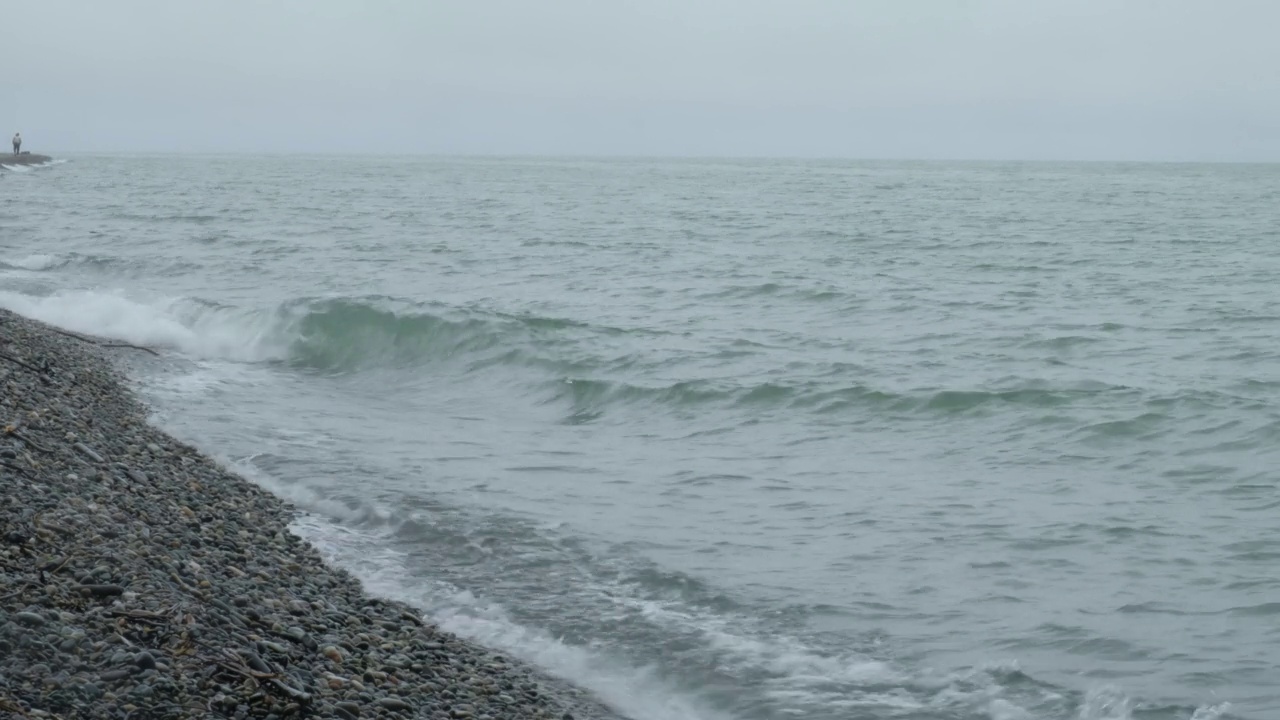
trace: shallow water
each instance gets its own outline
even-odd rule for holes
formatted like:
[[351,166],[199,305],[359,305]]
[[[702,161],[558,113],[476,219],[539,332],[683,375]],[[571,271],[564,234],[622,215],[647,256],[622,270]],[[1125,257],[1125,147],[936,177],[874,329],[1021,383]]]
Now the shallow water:
[[1278,474],[1280,367],[1277,363],[1280,166],[137,156],[95,156],[5,177],[0,192],[0,305],[56,324],[168,349],[162,361],[138,360],[138,378],[161,423],[310,511],[297,528],[379,592],[418,603],[447,628],[528,659],[596,691],[636,718],[1266,719],[1280,713]]

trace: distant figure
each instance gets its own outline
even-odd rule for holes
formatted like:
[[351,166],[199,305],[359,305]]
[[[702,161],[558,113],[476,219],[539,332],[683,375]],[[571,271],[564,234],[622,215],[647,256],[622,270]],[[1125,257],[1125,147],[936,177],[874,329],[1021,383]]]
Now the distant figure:
[[22,143],[22,139],[20,133],[15,133],[12,140],[13,146],[13,155],[20,155],[20,148]]

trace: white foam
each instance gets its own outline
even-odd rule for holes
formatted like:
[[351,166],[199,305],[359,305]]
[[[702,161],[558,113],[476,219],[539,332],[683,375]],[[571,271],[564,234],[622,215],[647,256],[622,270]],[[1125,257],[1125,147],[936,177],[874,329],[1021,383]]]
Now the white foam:
[[69,161],[64,158],[54,159],[40,163],[6,164],[0,162],[0,167],[13,172],[29,172],[34,169],[39,168],[45,168],[63,164]]
[[489,606],[476,615],[475,609],[462,607],[437,611],[433,618],[446,630],[489,647],[498,648],[592,691],[607,703],[636,720],[709,720],[727,717],[706,707],[695,698],[682,695],[658,678],[654,668],[629,667],[595,651],[565,644],[543,632],[523,626],[509,619],[499,607]]
[[591,692],[622,713],[637,720],[725,720],[729,718],[662,681],[651,668],[636,668],[594,649],[571,646],[546,633],[514,622],[499,606],[483,603],[469,593],[441,583],[432,585],[424,581],[410,581],[404,570],[404,555],[386,547],[378,535],[335,525],[312,515],[297,522],[293,530],[313,544],[331,564],[352,570],[369,592],[428,610],[431,620],[449,632],[520,659]]
[[148,378],[147,393],[162,397],[180,397],[189,401],[197,397],[210,395],[228,382],[223,373],[219,373],[208,367],[194,367],[182,374],[156,376]]
[[762,671],[770,675],[761,688],[774,701],[798,710],[816,705],[835,705],[843,702],[858,706],[888,706],[900,709],[917,709],[924,706],[918,699],[902,695],[849,692],[849,688],[887,685],[905,687],[913,680],[889,664],[856,652],[833,654],[810,647],[798,638],[753,630],[751,618],[726,616],[692,610],[675,601],[658,601],[636,598],[617,588],[600,587],[601,595],[624,607],[638,611],[650,621],[681,633],[698,635],[715,654],[719,665],[748,675]]
[[1217,705],[1200,707],[1196,709],[1190,720],[1218,720],[1225,714],[1230,711],[1231,703],[1224,702]]
[[17,268],[35,271],[45,270],[56,267],[64,263],[64,259],[59,256],[50,254],[33,254],[23,258],[3,260],[4,264]]
[[[611,655],[606,648],[569,645],[546,632],[514,621],[503,607],[441,581],[428,580],[405,572],[407,555],[386,545],[388,531],[349,527],[313,514],[298,519],[292,529],[316,547],[330,564],[352,570],[370,593],[418,607],[444,630],[515,657],[588,690],[634,720],[728,720],[729,716],[661,678],[656,667],[636,666]],[[765,671],[774,677],[765,681],[764,692],[784,715],[802,716],[815,707],[846,709],[852,713],[871,708],[906,714],[930,711],[984,715],[993,720],[1029,720],[1038,716],[1004,694],[1008,691],[996,678],[1019,667],[1015,661],[998,661],[932,678],[915,670],[909,673],[856,653],[833,657],[806,646],[798,639],[734,631],[749,621],[692,611],[669,603],[629,598],[619,592],[605,593],[618,602],[640,610],[652,620],[698,630],[714,651],[725,669],[739,667]],[[1090,689],[1076,713],[1077,720],[1133,720],[1133,700],[1117,687],[1106,686]],[[340,521],[352,514],[349,508],[325,501],[296,486],[282,486],[249,467],[237,466],[265,482],[268,488]],[[1198,708],[1188,720],[1219,720],[1230,704]],[[1061,695],[1043,690],[1033,703],[1061,701]],[[870,688],[867,692],[849,690],[861,686]],[[933,692],[918,693],[929,686]]]
[[737,656],[740,662],[757,667],[763,667],[776,676],[783,678],[788,685],[803,687],[836,683],[844,685],[889,684],[903,684],[908,680],[887,664],[861,655],[835,656],[819,653],[793,638],[774,636],[764,638],[747,636],[729,631],[727,619],[704,618],[704,634],[715,649]]
[[[540,629],[528,627],[512,619],[503,607],[444,583],[415,576],[405,571],[405,555],[386,546],[384,533],[341,527],[315,515],[300,519],[293,529],[317,547],[330,563],[352,570],[370,592],[421,608],[444,629],[485,646],[498,649],[588,690],[635,720],[708,720],[727,717],[695,694],[675,688],[652,667],[636,666],[609,652],[607,643],[585,647],[570,645]],[[749,618],[723,616],[682,607],[678,601],[660,602],[630,597],[615,587],[602,594],[683,635],[694,633],[701,637],[723,671],[746,676],[765,674],[758,688],[780,714],[802,716],[817,707],[848,709],[851,713],[872,708],[905,714],[930,709],[987,713],[995,720],[1023,720],[1027,713],[1010,699],[1000,697],[1005,691],[991,670],[1009,667],[1004,663],[940,678],[933,692],[919,694],[922,678],[856,652],[830,655],[805,645],[800,639],[754,632]],[[1086,716],[1088,720],[1120,720],[1111,718]]]
[[[263,472],[253,465],[254,457],[232,460],[213,454],[216,459],[236,473],[253,481],[272,493],[296,506],[341,522],[364,523],[371,521],[386,523],[393,516],[390,508],[370,504],[366,501],[356,508],[343,501],[326,497],[306,485],[280,482],[268,473]],[[321,527],[325,532],[337,535],[357,534],[355,530],[312,516],[301,519],[302,527]],[[362,537],[374,537],[373,533],[364,533]]]
[[[316,546],[330,563],[352,570],[370,592],[425,609],[432,620],[450,632],[518,658],[588,690],[635,720],[710,720],[727,717],[695,695],[678,689],[661,678],[656,668],[635,665],[611,654],[605,646],[571,646],[542,630],[525,626],[512,619],[504,608],[442,582],[428,580],[405,572],[405,554],[386,546],[386,532],[346,527],[315,515],[300,518],[293,530]],[[615,586],[602,593],[624,607],[639,611],[650,621],[683,634],[699,635],[724,671],[749,675],[766,674],[759,689],[781,714],[802,716],[816,707],[858,709],[878,708],[905,713],[929,709],[985,711],[995,720],[1022,720],[1026,711],[1010,700],[1000,697],[1004,690],[992,671],[1010,667],[1006,662],[939,678],[934,692],[919,695],[922,678],[856,652],[833,655],[811,648],[796,638],[754,632],[749,618],[728,617],[687,608],[677,601],[663,602],[631,597]],[[322,502],[318,512],[340,520],[348,513]],[[296,487],[284,491],[306,507],[315,507],[316,497],[298,497]],[[1120,718],[1082,716],[1082,720],[1116,720]]]
[[1132,720],[1132,704],[1130,698],[1117,688],[1110,686],[1104,686],[1090,690],[1087,694],[1079,712],[1079,720]]
[[257,317],[223,308],[209,307],[181,298],[134,299],[120,292],[82,291],[60,291],[49,296],[35,296],[14,292],[0,292],[0,306],[29,317],[69,330],[145,345],[176,348],[195,357],[227,359],[241,361],[257,361],[282,358],[287,348],[279,322],[267,317]]

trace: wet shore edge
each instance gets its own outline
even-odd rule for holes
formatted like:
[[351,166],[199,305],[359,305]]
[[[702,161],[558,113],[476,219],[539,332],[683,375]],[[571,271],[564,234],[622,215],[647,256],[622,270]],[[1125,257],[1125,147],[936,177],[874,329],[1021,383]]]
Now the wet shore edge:
[[317,550],[288,530],[295,508],[152,425],[117,360],[138,349],[89,342],[0,308],[0,717],[47,718],[534,718],[622,720],[620,715],[589,693],[514,659],[439,630],[412,606],[371,596],[349,572],[326,565]]

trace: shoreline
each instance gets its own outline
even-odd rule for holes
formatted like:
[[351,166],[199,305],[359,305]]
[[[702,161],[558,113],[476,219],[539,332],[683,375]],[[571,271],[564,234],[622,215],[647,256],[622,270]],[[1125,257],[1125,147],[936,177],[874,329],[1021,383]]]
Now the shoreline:
[[0,545],[0,717],[93,718],[423,718],[625,720],[593,695],[528,664],[444,632],[407,604],[371,596],[349,571],[327,565],[316,549],[288,529],[297,508],[157,428],[118,365],[118,353],[137,352],[127,347],[111,349],[63,334],[40,322],[0,309]]

